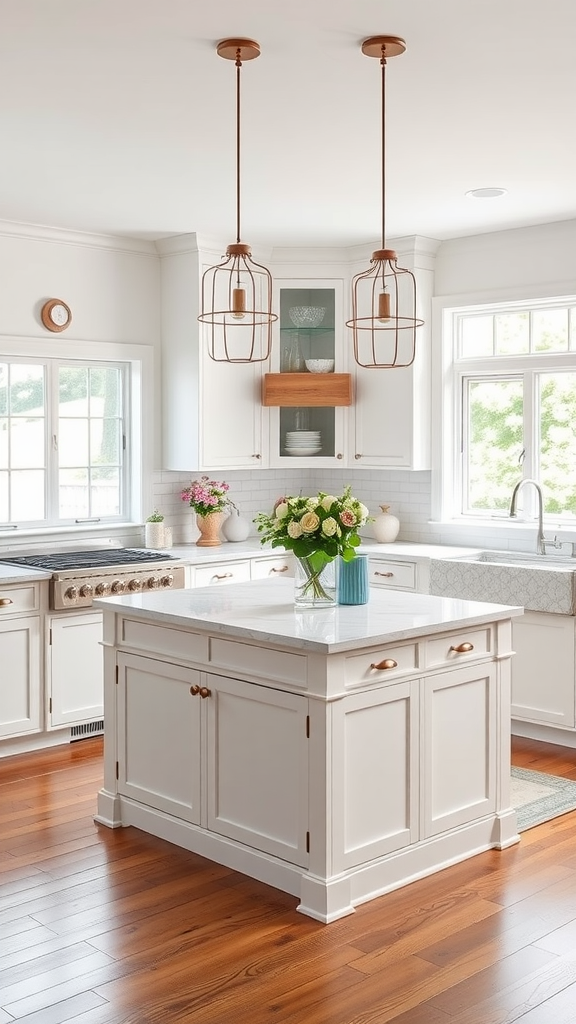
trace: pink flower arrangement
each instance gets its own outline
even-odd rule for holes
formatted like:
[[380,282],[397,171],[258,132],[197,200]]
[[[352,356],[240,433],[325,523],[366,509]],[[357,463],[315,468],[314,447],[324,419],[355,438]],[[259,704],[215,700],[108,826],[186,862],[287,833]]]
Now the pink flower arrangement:
[[199,516],[206,516],[216,512],[221,512],[234,503],[226,496],[230,486],[226,483],[211,480],[205,475],[198,480],[192,481],[190,485],[181,491],[181,500],[187,502]]

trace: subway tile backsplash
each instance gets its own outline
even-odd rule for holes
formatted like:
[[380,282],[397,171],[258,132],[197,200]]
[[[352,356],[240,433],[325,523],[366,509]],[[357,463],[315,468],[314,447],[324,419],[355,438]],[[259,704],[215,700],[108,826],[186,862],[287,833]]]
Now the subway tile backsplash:
[[[230,486],[229,495],[245,518],[252,521],[258,511],[270,510],[281,494],[315,493],[319,490],[339,494],[349,482],[352,486],[354,495],[366,505],[374,516],[379,513],[381,504],[387,504],[400,521],[399,540],[419,542],[439,542],[441,538],[436,525],[429,522],[431,506],[430,485],[430,472],[415,472],[364,470],[315,470],[311,468],[293,470],[275,469],[255,471],[230,471],[214,474],[215,478],[226,481]],[[166,525],[172,527],[175,544],[194,541],[198,535],[193,511],[180,498],[181,489],[203,474],[197,473],[188,474],[160,471],[153,475],[153,504],[164,513]],[[372,535],[369,523],[363,532],[367,537]],[[254,535],[258,535],[253,523],[250,531]]]

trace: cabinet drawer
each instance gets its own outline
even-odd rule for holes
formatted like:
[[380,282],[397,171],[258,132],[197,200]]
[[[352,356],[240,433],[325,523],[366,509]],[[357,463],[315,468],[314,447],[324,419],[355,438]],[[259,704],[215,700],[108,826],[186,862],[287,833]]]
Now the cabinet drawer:
[[369,579],[370,585],[393,588],[400,588],[408,590],[415,590],[416,584],[416,564],[411,562],[387,561],[375,559],[369,559]]
[[206,663],[208,655],[208,637],[203,634],[199,634],[170,627],[162,626],[127,618],[120,619],[118,642],[126,646],[132,647],[140,651],[146,651],[171,656],[180,660]]
[[37,611],[40,606],[40,586],[38,582],[32,584],[12,585],[0,588],[0,618],[16,613],[20,614],[28,612]]
[[242,562],[226,563],[202,566],[196,567],[194,577],[196,587],[228,584],[246,581],[250,580],[250,562],[247,560]]
[[272,558],[258,559],[253,560],[251,566],[251,579],[257,579],[291,577],[294,573],[292,556],[285,555]]
[[394,677],[400,672],[415,670],[418,666],[418,649],[416,644],[407,644],[394,647],[387,647],[371,654],[353,655],[345,659],[345,685],[350,686],[385,682],[388,677]]
[[[492,629],[488,626],[479,628],[466,629],[450,634],[445,634],[435,639],[430,639],[424,644],[425,652],[424,656],[428,667],[443,664],[452,664],[491,654],[493,650],[493,636]],[[472,645],[470,649],[467,645]]]
[[307,686],[307,659],[305,655],[267,649],[257,646],[212,637],[210,641],[210,666],[214,669],[221,669],[234,672],[237,676],[245,673],[250,677],[259,677],[271,682],[281,682],[290,686],[303,687]]

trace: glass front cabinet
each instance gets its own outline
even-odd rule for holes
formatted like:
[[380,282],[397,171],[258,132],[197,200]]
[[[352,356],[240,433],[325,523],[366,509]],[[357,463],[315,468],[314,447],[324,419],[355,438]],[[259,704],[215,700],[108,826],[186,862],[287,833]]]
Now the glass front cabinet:
[[352,379],[344,360],[343,281],[335,280],[317,282],[289,280],[276,282],[277,293],[274,306],[279,316],[270,372],[263,377],[262,403],[270,409],[270,465],[278,466],[313,460],[324,466],[344,463],[347,457],[345,419],[346,407],[352,404]]

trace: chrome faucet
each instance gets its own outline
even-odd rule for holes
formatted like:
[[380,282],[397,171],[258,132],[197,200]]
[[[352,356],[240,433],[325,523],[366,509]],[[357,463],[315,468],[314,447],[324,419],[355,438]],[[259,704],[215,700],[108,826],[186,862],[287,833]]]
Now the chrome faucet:
[[537,545],[537,554],[546,554],[543,526],[543,497],[540,485],[534,479],[523,479],[518,482],[514,488],[511,500],[509,514],[511,518],[516,517],[516,510],[517,496],[519,492],[524,486],[529,484],[533,485],[536,490],[538,498],[538,522]]

